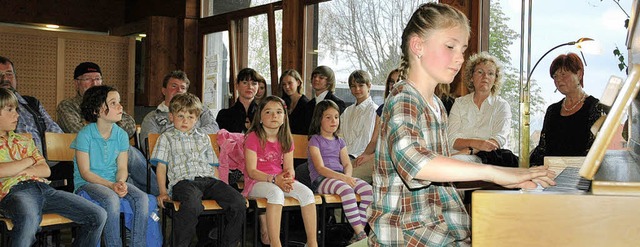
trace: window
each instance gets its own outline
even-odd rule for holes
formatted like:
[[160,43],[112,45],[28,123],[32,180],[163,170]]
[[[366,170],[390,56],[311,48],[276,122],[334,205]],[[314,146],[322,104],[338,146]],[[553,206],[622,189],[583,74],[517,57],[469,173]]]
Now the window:
[[[612,55],[617,46],[624,51],[627,31],[624,26],[625,12],[629,13],[631,1],[621,0],[619,6],[613,1],[591,1],[574,0],[570,1],[535,1],[531,10],[531,67],[546,52],[557,45],[587,37],[594,39],[599,50],[583,50],[585,63],[584,91],[588,94],[600,99],[610,75],[626,78],[626,74],[618,68],[618,57]],[[520,40],[523,36],[520,32],[522,8],[522,1],[491,0],[489,53],[500,55],[506,74],[503,78],[503,86],[501,96],[507,100],[512,108],[514,126],[512,134],[516,137],[520,137],[519,121],[520,115],[519,75],[522,74],[525,82],[527,73],[526,62],[520,71],[520,50],[526,51],[527,47],[520,47]],[[539,134],[543,123],[545,112],[548,106],[563,99],[564,95],[555,91],[556,87],[549,73],[550,64],[558,55],[570,52],[580,54],[580,50],[573,46],[562,46],[546,55],[540,62],[531,75],[530,139],[529,150],[533,150],[538,144]],[[609,149],[619,149],[624,147],[624,141],[621,136],[616,136]],[[511,144],[517,152],[519,141]],[[527,53],[523,59],[527,60]],[[529,42],[525,40],[525,45]]]
[[[356,101],[349,91],[347,79],[350,73],[357,69],[361,69],[370,73],[372,77],[372,98],[378,104],[383,103],[384,86],[388,73],[399,65],[401,53],[400,49],[401,35],[404,27],[411,15],[420,4],[432,1],[422,0],[393,0],[389,1],[369,0],[358,1],[348,0],[333,0],[319,4],[317,23],[318,30],[315,37],[318,42],[311,41],[307,43],[314,44],[313,52],[317,59],[315,64],[309,64],[309,66],[324,65],[331,67],[336,75],[336,94],[348,104]],[[314,68],[308,68],[309,72]],[[307,75],[307,80],[311,79]]]

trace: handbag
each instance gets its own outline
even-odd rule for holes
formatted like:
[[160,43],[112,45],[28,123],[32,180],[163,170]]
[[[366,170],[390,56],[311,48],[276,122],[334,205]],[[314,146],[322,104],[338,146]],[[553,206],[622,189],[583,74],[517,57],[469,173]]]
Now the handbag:
[[483,164],[488,164],[506,167],[519,167],[519,157],[517,156],[511,151],[507,149],[497,149],[493,151],[479,151],[476,155],[481,158]]

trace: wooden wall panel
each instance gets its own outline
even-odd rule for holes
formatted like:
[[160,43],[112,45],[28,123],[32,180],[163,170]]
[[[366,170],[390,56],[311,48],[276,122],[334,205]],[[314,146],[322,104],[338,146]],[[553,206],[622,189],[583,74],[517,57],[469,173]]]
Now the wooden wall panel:
[[21,34],[14,32],[6,32],[0,27],[0,55],[8,58],[14,62],[15,68],[17,75],[17,91],[22,95],[29,95],[37,97],[48,112],[55,112],[55,107],[57,103],[56,94],[57,86],[57,80],[56,76],[57,72],[57,37],[43,37],[36,34]]
[[104,83],[117,86],[123,100],[122,104],[128,113],[133,114],[134,103],[129,88],[132,88],[133,83],[131,66],[135,52],[131,44],[133,40],[129,38],[90,34],[47,31],[24,28],[0,26],[0,55],[7,57],[13,61],[18,75],[18,84],[17,89],[21,94],[34,96],[39,99],[44,107],[51,116],[56,119],[56,106],[62,100],[76,95],[75,87],[73,83],[73,71],[78,64],[85,61],[91,61],[100,65],[105,79]]
[[[470,21],[471,32],[468,47],[465,53],[465,62],[471,55],[487,49],[488,31],[488,15],[483,15],[482,11],[483,7],[488,7],[488,1],[484,0],[473,1],[453,0],[440,0],[441,3],[449,4],[464,13]],[[464,78],[464,70],[461,70],[451,84],[451,92],[456,97],[466,95],[468,90],[464,82],[462,82],[462,78]],[[482,33],[486,35],[486,39],[481,37]],[[486,25],[482,24],[486,23]]]
[[[64,98],[76,97],[75,86],[75,82],[72,80],[75,67],[80,63],[89,61],[98,64],[101,68],[103,76],[103,84],[113,86],[118,89],[121,99],[121,105],[128,106],[134,100],[128,96],[128,74],[129,67],[135,65],[129,63],[128,55],[128,43],[126,39],[118,42],[99,41],[95,40],[69,39],[65,41],[64,56],[65,65],[64,80],[65,87],[73,90],[65,90]],[[124,109],[128,113],[133,114],[132,110]]]

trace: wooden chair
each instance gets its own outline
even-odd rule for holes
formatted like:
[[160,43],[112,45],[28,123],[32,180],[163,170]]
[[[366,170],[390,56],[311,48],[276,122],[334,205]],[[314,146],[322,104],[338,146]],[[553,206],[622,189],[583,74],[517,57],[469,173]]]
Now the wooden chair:
[[[202,205],[204,206],[204,210],[200,217],[216,217],[218,222],[224,222],[224,212],[220,205],[214,200],[202,200]],[[165,201],[165,208],[163,211],[163,234],[165,234],[167,216],[173,220],[174,215],[180,208],[180,201]],[[150,160],[158,139],[160,135],[156,133],[149,133],[146,143],[148,159]],[[217,156],[219,153],[219,147],[217,143],[217,134],[209,134],[213,149]],[[175,221],[172,220],[171,227],[170,238],[172,242],[170,246],[175,246],[174,237]],[[224,232],[224,227],[218,227],[218,236],[223,236]],[[218,247],[221,243],[221,237],[218,237]],[[148,163],[148,169],[151,169],[149,161]],[[244,239],[241,245],[244,246]],[[149,173],[147,177],[149,182]],[[244,229],[243,234],[244,236]]]
[[[267,200],[266,198],[259,198],[257,199],[249,199],[250,208],[254,211],[254,230],[253,246],[258,246],[260,237],[259,236],[260,231],[259,226],[259,214],[266,212]],[[282,210],[283,223],[281,227],[284,229],[284,233],[283,246],[287,246],[289,241],[288,233],[289,225],[289,213],[291,212],[300,210],[300,205],[298,200],[290,197],[285,197],[285,201]],[[307,159],[307,152],[308,140],[306,135],[292,135],[295,148],[293,153],[294,159],[298,158]],[[315,195],[315,201],[317,213],[322,214],[322,209],[323,201],[320,195]],[[318,246],[323,246],[321,241],[324,237],[324,232],[322,228],[322,224],[317,229],[320,233]],[[322,219],[324,217],[318,217],[318,219]]]
[[[318,240],[319,242],[319,246],[324,246],[326,242],[325,240],[327,228],[327,224],[329,220],[327,216],[336,209],[342,209],[342,202],[341,197],[337,194],[319,194],[322,200],[321,206],[319,212],[318,211],[319,216],[318,218],[320,226],[320,231],[321,233]],[[293,137],[295,147],[294,152],[294,158],[304,159],[308,158],[307,150],[308,146],[308,135],[292,135]],[[359,195],[355,195],[358,203],[361,199]],[[342,217],[344,220],[344,211]]]
[[[43,214],[42,219],[40,224],[41,230],[38,237],[39,241],[45,241],[44,234],[46,232],[52,232],[53,241],[57,247],[60,243],[59,234],[59,230],[67,228],[71,228],[77,226],[74,222],[67,218],[56,214],[51,213],[49,214]],[[9,235],[13,228],[13,223],[11,219],[3,217],[0,217],[0,234],[2,235],[1,246],[10,246],[10,240]],[[49,140],[54,139],[59,136],[55,135],[51,138],[49,134],[58,134],[56,133],[46,133],[45,138],[47,142],[47,151],[49,155],[59,159],[60,160],[49,159],[53,161],[62,161],[66,159],[59,158],[64,156],[64,152],[60,150],[57,142],[52,141],[51,145],[48,144]],[[22,135],[30,139],[33,137],[28,133],[19,133]],[[75,137],[75,134],[73,134],[72,141]],[[65,148],[68,149],[69,145]],[[72,154],[70,161],[73,157]]]
[[[75,150],[70,148],[71,143],[74,141],[77,135],[76,133],[61,133],[45,132],[45,141],[47,153],[47,160],[52,161],[63,161],[72,162],[74,158],[75,154]],[[121,233],[121,238],[123,246],[126,246],[126,228],[124,222],[124,214],[121,213],[120,219],[121,221],[120,227]]]

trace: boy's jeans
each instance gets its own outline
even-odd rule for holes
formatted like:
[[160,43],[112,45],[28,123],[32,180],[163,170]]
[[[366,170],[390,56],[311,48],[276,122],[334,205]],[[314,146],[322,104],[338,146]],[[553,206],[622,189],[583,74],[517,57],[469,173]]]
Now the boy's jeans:
[[54,189],[47,184],[41,182],[37,182],[32,180],[19,183],[11,188],[10,193],[0,201],[0,212],[6,217],[12,219],[14,227],[11,233],[12,241],[12,246],[31,246],[36,240],[35,236],[44,213],[55,213],[68,218],[81,225],[77,230],[77,234],[74,242],[74,246],[97,246],[100,242],[100,237],[106,221],[107,215],[104,209],[72,193]]

